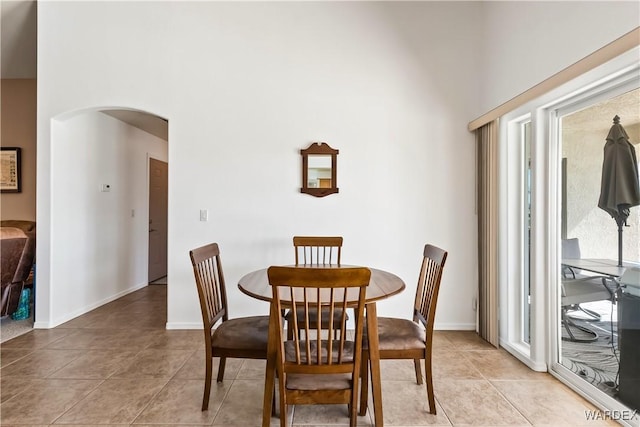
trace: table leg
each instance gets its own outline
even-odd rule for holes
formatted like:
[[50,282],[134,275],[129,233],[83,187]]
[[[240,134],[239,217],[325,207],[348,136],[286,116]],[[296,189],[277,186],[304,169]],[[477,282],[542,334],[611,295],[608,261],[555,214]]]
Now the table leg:
[[381,385],[380,360],[379,348],[377,315],[376,302],[366,304],[366,312],[368,335],[368,341],[370,360],[371,377],[374,412],[374,425],[377,427],[383,426],[382,396]]
[[[275,374],[277,355],[277,345],[276,341],[277,337],[276,331],[277,325],[277,316],[281,315],[277,311],[274,313],[275,308],[274,304],[271,304],[268,338],[267,359],[267,363],[265,375],[265,382],[263,408],[262,427],[270,427],[272,408],[272,403],[274,395],[274,388]],[[285,414],[280,414],[281,418]]]

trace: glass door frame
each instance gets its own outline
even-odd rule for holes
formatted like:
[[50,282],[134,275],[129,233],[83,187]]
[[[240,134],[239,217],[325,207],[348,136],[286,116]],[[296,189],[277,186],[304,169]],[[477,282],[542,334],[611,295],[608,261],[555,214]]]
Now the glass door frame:
[[[539,350],[541,340],[533,339],[537,331],[542,331],[543,324],[535,325],[545,318],[536,313],[535,306],[542,306],[541,301],[537,301],[535,287],[530,285],[536,277],[536,269],[534,250],[535,240],[532,236],[536,229],[533,225],[540,214],[535,212],[536,175],[530,165],[534,164],[534,142],[536,132],[531,112],[519,110],[501,119],[500,150],[501,162],[500,209],[501,223],[500,242],[500,259],[505,261],[500,264],[499,280],[500,300],[504,303],[500,304],[500,345],[534,370],[539,371],[546,371],[547,367],[544,360],[544,353]],[[529,153],[526,146],[528,126]],[[527,180],[529,184],[530,196],[527,191]],[[524,304],[529,304],[528,314]],[[530,207],[526,200],[530,197]]]
[[[549,323],[548,335],[549,351],[547,358],[549,365],[549,372],[589,400],[608,411],[618,411],[622,413],[629,410],[626,406],[598,389],[578,376],[560,362],[561,357],[560,290],[560,277],[559,268],[561,261],[562,215],[562,196],[561,185],[562,173],[561,118],[570,114],[640,87],[640,64],[636,64],[595,82],[584,90],[540,110],[540,116],[545,125],[549,143],[549,191],[550,207],[549,236],[551,236],[549,248],[550,266],[553,267],[549,279],[549,311],[548,315]],[[620,420],[622,424],[632,426],[638,424],[630,424]]]
[[[561,157],[558,118],[571,108],[581,109],[580,104],[594,103],[599,97],[608,98],[632,89],[640,80],[639,48],[636,48],[527,104],[501,117],[500,122],[500,214],[499,246],[500,266],[499,279],[500,301],[500,345],[534,370],[547,371],[604,410],[624,410],[624,405],[588,384],[559,363],[560,312],[559,303],[560,282],[559,278],[561,230]],[[513,141],[519,141],[519,135],[513,131],[531,117],[532,127],[531,154],[531,240],[530,244],[531,292],[531,333],[529,346],[522,339],[522,298],[517,297],[512,285],[515,278],[521,284],[522,255],[514,256],[509,249],[521,250],[523,244],[522,197],[522,175],[521,148],[513,147]]]

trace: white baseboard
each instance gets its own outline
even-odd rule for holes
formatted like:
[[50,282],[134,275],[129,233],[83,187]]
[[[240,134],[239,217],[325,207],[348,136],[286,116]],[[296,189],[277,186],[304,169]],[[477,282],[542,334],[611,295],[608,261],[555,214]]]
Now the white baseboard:
[[[34,322],[34,329],[49,329],[60,325],[101,306],[147,286],[149,285],[145,282],[111,296],[75,311],[52,321],[38,321]],[[475,331],[476,327],[475,323],[436,323],[433,330],[452,330]],[[202,322],[166,322],[166,330],[193,330],[202,329]]]
[[475,323],[434,323],[434,330],[451,330],[472,331],[476,331],[476,327]]
[[71,313],[66,314],[52,321],[34,321],[34,329],[49,329],[58,326],[110,302],[148,286],[148,283],[144,282],[144,283],[139,284],[96,302],[86,306]]
[[203,326],[202,322],[197,323],[185,322],[167,322],[166,325],[166,329],[169,330],[195,330],[199,329],[202,330]]

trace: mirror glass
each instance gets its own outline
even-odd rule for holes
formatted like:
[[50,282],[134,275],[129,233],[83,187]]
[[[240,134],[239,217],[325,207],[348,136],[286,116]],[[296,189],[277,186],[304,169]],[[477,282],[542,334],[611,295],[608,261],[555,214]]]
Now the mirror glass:
[[301,192],[317,197],[322,197],[340,192],[337,186],[337,157],[339,150],[331,148],[328,144],[322,142],[318,143],[316,142],[311,144],[308,148],[300,150],[302,158],[302,185]]
[[308,155],[307,188],[331,188],[332,184],[331,180],[332,174],[332,155]]

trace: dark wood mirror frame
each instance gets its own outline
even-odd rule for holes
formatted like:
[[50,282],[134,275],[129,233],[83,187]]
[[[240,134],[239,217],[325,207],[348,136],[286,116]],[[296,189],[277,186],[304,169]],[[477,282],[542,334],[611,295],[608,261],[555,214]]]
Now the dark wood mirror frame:
[[[302,156],[302,188],[300,189],[301,193],[309,194],[316,197],[322,197],[339,192],[337,185],[337,155],[340,151],[330,147],[329,145],[323,142],[320,143],[314,142],[306,149],[299,150]],[[331,186],[328,188],[312,188],[308,186],[309,155],[331,155]]]

